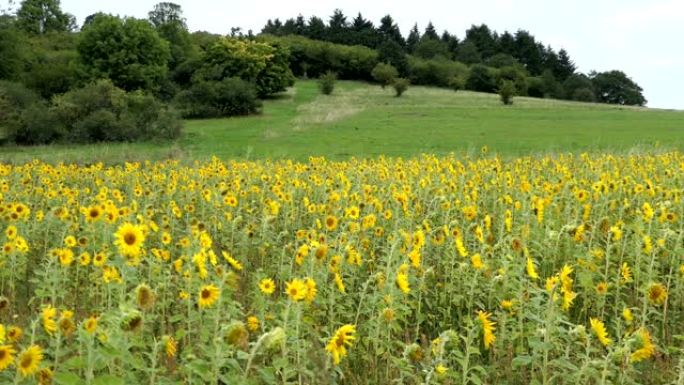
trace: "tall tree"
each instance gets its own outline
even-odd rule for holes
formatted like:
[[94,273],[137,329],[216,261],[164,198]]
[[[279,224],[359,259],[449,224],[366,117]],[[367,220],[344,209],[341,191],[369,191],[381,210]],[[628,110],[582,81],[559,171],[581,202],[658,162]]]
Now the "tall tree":
[[570,58],[569,54],[565,49],[561,49],[558,54],[558,66],[555,71],[555,73],[558,79],[563,81],[567,79],[576,72],[576,66],[574,62]]
[[433,24],[432,22],[429,22],[426,28],[422,37],[422,39],[432,39],[436,40],[439,39],[436,29]]
[[351,44],[362,45],[373,48],[377,46],[377,32],[372,22],[364,18],[360,12],[354,19],[351,25],[351,35],[350,42]]
[[328,40],[332,42],[337,43],[344,44],[348,42],[348,37],[349,25],[346,17],[340,9],[336,9],[331,17],[330,17],[328,25]]
[[184,18],[181,6],[177,4],[169,2],[160,2],[154,6],[153,10],[148,13],[148,18],[155,27],[159,27],[165,25],[177,25],[186,30],[187,30],[186,19]]
[[642,93],[643,89],[623,72],[616,70],[598,73],[591,73],[590,75],[596,94],[597,100],[604,103],[626,105],[636,105],[641,106],[645,105],[647,101]]
[[511,55],[515,55],[516,52],[515,37],[506,30],[500,37],[499,35],[498,44],[498,52]]
[[67,32],[75,30],[77,28],[74,15],[64,13],[61,9],[59,0],[23,0],[17,14],[17,26],[28,33],[34,35],[39,35],[51,32]]
[[390,40],[397,43],[402,49],[405,47],[406,43],[401,33],[399,28],[390,15],[388,14],[381,19],[380,24],[378,28],[378,32],[383,42],[384,41]]
[[306,36],[311,39],[318,40],[323,40],[327,33],[327,28],[324,22],[320,17],[313,16],[308,20],[308,25],[306,31]]
[[445,30],[441,38],[442,42],[444,42],[451,58],[455,58],[458,52],[459,43],[459,39],[454,35],[450,34],[449,32]]
[[543,46],[536,42],[535,38],[528,32],[523,30],[518,30],[515,35],[515,48],[516,48],[514,56],[523,64],[530,74],[534,76],[539,75],[543,72]]
[[420,41],[421,37],[421,35],[418,29],[418,26],[416,22],[411,30],[406,40],[406,48],[407,52],[412,53],[414,52],[416,47]]
[[131,18],[122,19],[111,15],[97,15],[89,26],[82,31],[77,49],[81,60],[92,78],[110,78],[118,87],[128,90],[142,89],[147,90],[156,90],[167,74],[167,63],[170,57],[168,42],[161,38],[157,32],[148,21]]
[[466,37],[463,41],[472,42],[478,50],[481,55],[482,59],[486,59],[497,53],[496,37],[485,23],[479,26],[472,25],[471,28],[466,31]]
[[0,79],[14,79],[20,73],[24,59],[25,50],[23,48],[23,43],[21,35],[14,26],[15,20],[11,17],[3,14],[0,18]]

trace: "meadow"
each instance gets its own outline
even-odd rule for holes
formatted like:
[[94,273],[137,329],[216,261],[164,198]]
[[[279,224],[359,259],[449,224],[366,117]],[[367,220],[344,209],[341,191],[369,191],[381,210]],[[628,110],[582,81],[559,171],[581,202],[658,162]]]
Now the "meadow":
[[127,160],[209,160],[213,155],[223,159],[290,159],[305,161],[310,156],[324,156],[329,159],[342,160],[352,157],[376,157],[382,155],[397,157],[410,157],[425,153],[446,155],[452,152],[474,154],[485,144],[494,152],[507,156],[578,151],[647,151],[657,147],[684,149],[684,138],[681,134],[684,112],[518,97],[513,106],[501,106],[497,95],[462,91],[457,92],[429,87],[413,87],[401,98],[393,98],[393,91],[365,83],[341,81],[332,96],[320,95],[315,81],[300,81],[284,95],[265,101],[262,115],[239,118],[196,120],[186,121],[184,134],[179,140],[171,142],[81,145],[59,145],[28,147],[0,147],[0,159],[9,162],[23,162],[38,159],[49,161],[122,163]]

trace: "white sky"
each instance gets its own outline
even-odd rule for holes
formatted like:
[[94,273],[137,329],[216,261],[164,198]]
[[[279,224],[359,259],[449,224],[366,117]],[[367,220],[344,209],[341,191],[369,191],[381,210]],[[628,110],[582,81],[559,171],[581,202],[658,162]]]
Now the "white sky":
[[[484,23],[498,32],[526,29],[538,39],[556,49],[566,48],[581,72],[621,69],[643,88],[650,107],[684,109],[684,99],[678,96],[684,88],[684,52],[681,48],[681,39],[684,34],[684,0],[489,0],[461,1],[447,0],[397,1],[379,0],[253,1],[171,0],[182,6],[190,29],[228,34],[231,27],[242,27],[244,31],[251,29],[257,34],[268,19],[296,17],[301,12],[306,18],[315,15],[327,20],[335,8],[341,8],[350,21],[359,11],[377,25],[381,17],[388,13],[396,20],[405,36],[416,21],[422,31],[429,21],[433,22],[439,31],[446,29],[462,38],[469,25]],[[98,11],[143,18],[159,0],[128,0],[106,1],[62,0],[62,9],[75,15],[81,24],[87,15]]]

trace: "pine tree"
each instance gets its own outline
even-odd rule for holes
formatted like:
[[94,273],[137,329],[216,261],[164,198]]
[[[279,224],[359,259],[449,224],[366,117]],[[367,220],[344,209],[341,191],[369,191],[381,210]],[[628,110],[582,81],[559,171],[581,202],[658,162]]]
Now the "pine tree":
[[390,15],[386,15],[381,19],[380,24],[378,28],[378,32],[380,36],[382,41],[390,40],[396,42],[401,48],[405,47],[406,43],[398,27],[395,23],[393,19]]
[[433,22],[429,22],[424,32],[422,39],[431,39],[438,40],[439,38],[438,33],[437,35],[436,29],[432,23]]
[[418,29],[417,22],[411,30],[406,41],[406,46],[407,52],[412,53],[416,50],[415,49],[421,38],[421,35]]

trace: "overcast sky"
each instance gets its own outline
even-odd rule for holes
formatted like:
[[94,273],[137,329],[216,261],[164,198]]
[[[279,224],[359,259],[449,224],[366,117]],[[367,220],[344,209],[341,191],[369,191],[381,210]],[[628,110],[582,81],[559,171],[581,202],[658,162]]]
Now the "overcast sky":
[[[381,17],[388,13],[396,20],[405,36],[416,21],[422,31],[430,20],[440,32],[445,29],[461,38],[472,24],[486,23],[489,27],[499,32],[526,29],[538,39],[556,49],[565,48],[582,72],[621,69],[642,86],[650,107],[684,109],[684,98],[679,96],[684,88],[684,52],[681,40],[684,35],[684,0],[476,0],[464,1],[444,0],[396,1],[380,0],[252,1],[170,0],[182,6],[190,29],[225,34],[234,26],[258,33],[268,19],[295,17],[300,13],[307,18],[315,15],[327,20],[335,8],[340,8],[350,20],[359,12],[377,25]],[[80,24],[87,15],[100,11],[144,18],[159,0],[130,0],[104,1],[62,0],[63,11],[74,14]]]

